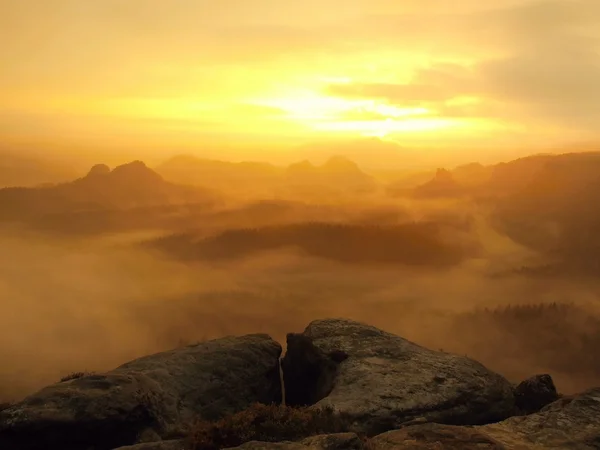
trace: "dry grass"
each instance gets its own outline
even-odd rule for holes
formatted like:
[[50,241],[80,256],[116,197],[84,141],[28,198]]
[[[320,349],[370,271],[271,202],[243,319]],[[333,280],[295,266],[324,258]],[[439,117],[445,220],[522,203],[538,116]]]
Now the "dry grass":
[[73,372],[61,378],[60,381],[61,383],[81,378],[87,376],[93,375],[95,373],[93,372]]
[[279,405],[270,405],[256,404],[245,410],[227,417],[215,422],[200,421],[193,427],[189,438],[191,450],[217,450],[222,448],[235,447],[250,441],[276,442],[287,441],[297,441],[313,435],[347,432],[349,423],[346,419],[331,409],[320,409],[295,408]]

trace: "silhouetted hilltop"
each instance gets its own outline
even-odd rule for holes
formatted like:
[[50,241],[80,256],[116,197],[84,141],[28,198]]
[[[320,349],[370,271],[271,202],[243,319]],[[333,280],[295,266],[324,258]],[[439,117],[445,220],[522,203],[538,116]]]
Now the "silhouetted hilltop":
[[295,163],[294,163],[287,167],[286,172],[289,177],[295,177],[316,176],[319,172],[318,167],[309,161],[305,160]]
[[180,155],[167,160],[156,168],[157,172],[170,181],[191,185],[210,186],[217,188],[225,188],[242,184],[251,188],[253,184],[273,184],[282,176],[283,169],[268,163],[256,162],[232,162],[204,159],[188,155]]
[[123,209],[174,204],[201,203],[209,204],[215,202],[217,198],[213,193],[199,188],[174,184],[166,181],[158,174],[149,168],[140,160],[116,167],[112,171],[105,165],[95,165],[87,175],[74,181],[41,188],[8,188],[0,190],[0,203],[3,218],[24,218],[81,211]]
[[464,188],[456,182],[451,172],[445,169],[438,169],[433,179],[419,186],[413,190],[412,195],[418,198],[449,198],[459,196],[465,193]]
[[322,166],[323,171],[330,173],[340,173],[347,174],[364,175],[364,173],[355,162],[344,156],[336,155],[328,159]]
[[258,162],[229,162],[203,159],[190,156],[177,156],[158,166],[156,170],[168,180],[192,185],[209,186],[225,192],[235,192],[245,196],[259,195],[272,197],[276,193],[296,197],[306,195],[312,197],[334,193],[349,193],[369,192],[377,188],[374,179],[363,171],[351,160],[342,156],[335,156],[319,166],[305,160],[284,167]]
[[308,161],[304,161],[290,165],[286,171],[286,178],[287,184],[296,189],[308,189],[312,188],[312,192],[318,195],[318,192],[314,192],[315,188],[324,190],[329,189],[334,189],[348,193],[364,193],[373,192],[377,187],[374,178],[362,171],[356,163],[343,156],[333,156],[320,166],[315,165]]
[[[517,183],[510,195],[504,197],[496,203],[494,213],[494,224],[514,240],[544,253],[559,263],[565,263],[564,272],[581,272],[600,273],[600,240],[597,233],[600,228],[600,211],[596,206],[600,200],[600,153],[579,153],[535,158],[527,160],[527,166],[533,169],[527,176],[527,183]],[[513,173],[516,178],[523,170],[522,165]],[[507,165],[502,170],[507,173]]]
[[[407,175],[388,184],[387,191],[389,195],[398,197],[415,195],[425,197],[437,197],[466,195],[484,200],[495,200],[514,195],[519,196],[521,192],[537,189],[541,192],[563,191],[563,197],[574,194],[573,187],[588,184],[595,177],[600,158],[600,152],[586,152],[584,153],[549,154],[534,155],[496,164],[486,166],[476,162],[458,166],[451,170],[438,170],[435,174],[425,171]],[[420,181],[425,177],[432,178],[425,182]],[[554,183],[553,179],[559,180],[561,185]],[[544,187],[542,180],[546,180]],[[572,187],[567,186],[572,182]],[[565,177],[572,181],[566,181]]]
[[490,181],[495,166],[485,166],[479,163],[475,162],[455,167],[451,172],[454,179],[460,184],[466,187],[476,186],[480,186]]

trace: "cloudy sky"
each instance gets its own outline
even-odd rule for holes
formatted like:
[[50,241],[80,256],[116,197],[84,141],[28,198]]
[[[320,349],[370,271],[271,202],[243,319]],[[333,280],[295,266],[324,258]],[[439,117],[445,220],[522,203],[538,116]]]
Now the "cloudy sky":
[[338,139],[378,137],[407,147],[453,151],[457,149],[519,148],[526,153],[537,147],[600,141],[600,0],[497,0],[491,3],[478,0],[306,0],[295,2],[263,0],[0,0],[0,138],[7,143],[36,143],[57,147],[81,144],[110,147],[142,146],[155,153],[181,147],[194,148],[225,143],[247,153],[249,148],[272,147],[284,152],[288,146]]

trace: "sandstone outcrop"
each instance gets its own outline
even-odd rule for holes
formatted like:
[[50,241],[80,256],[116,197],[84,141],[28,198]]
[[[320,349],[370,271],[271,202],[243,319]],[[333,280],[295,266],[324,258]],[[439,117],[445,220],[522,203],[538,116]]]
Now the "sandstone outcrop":
[[281,399],[279,360],[282,350],[280,344],[265,335],[223,338],[140,358],[104,374],[90,375],[49,386],[0,413],[0,448],[4,450],[45,450],[49,449],[74,450],[108,450],[136,443],[140,432],[149,429],[156,430],[159,435],[168,427],[184,424],[196,418],[213,419],[242,410],[254,403],[279,403]]
[[[419,419],[446,424],[477,425],[500,421],[515,413],[515,401],[512,387],[507,380],[475,361],[466,357],[430,350],[397,336],[368,325],[344,319],[315,320],[305,330],[302,336],[313,344],[310,377],[296,377],[290,370],[308,370],[308,363],[296,363],[307,359],[306,341],[300,349],[295,345],[290,346],[283,363],[286,392],[294,393],[305,392],[306,399],[292,397],[292,404],[312,404],[316,407],[330,407],[350,417],[354,423],[352,431],[373,435],[398,428],[405,423]],[[335,362],[335,355],[348,355],[340,362]],[[292,336],[292,343],[300,338]],[[316,373],[318,367],[322,372]]]

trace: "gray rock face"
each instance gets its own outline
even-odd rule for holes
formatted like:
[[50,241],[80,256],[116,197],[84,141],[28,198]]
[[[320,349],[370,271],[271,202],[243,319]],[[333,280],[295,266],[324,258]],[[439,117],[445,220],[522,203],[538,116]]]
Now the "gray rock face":
[[253,441],[245,444],[239,447],[232,448],[226,450],[233,450],[237,449],[242,450],[367,450],[365,444],[355,433],[341,433],[339,434],[323,435],[310,437],[299,442],[288,442],[272,443]]
[[574,396],[565,397],[547,406],[537,413],[526,416],[513,417],[502,422],[479,427],[479,430],[503,443],[509,449],[517,448],[530,449],[559,449],[588,450],[600,448],[600,388],[596,388]]
[[[374,435],[400,427],[403,423],[421,418],[427,421],[447,424],[476,425],[499,421],[511,416],[516,408],[511,384],[501,376],[489,370],[479,363],[468,358],[426,349],[404,339],[371,326],[348,320],[338,319],[313,321],[303,332],[323,354],[332,355],[341,352],[349,356],[339,363],[331,391],[316,403],[313,407],[331,407],[351,417],[354,422],[353,431]],[[295,389],[287,384],[285,389]],[[284,372],[287,380],[291,378]]]
[[160,434],[168,426],[184,424],[194,417],[213,419],[242,410],[256,402],[271,403],[281,401],[281,389],[279,373],[279,358],[282,350],[280,344],[265,335],[247,335],[249,336],[224,338],[149,356],[133,361],[105,374],[87,376],[47,387],[0,413],[0,448],[8,450],[38,450],[53,448],[64,450],[107,450],[136,443],[141,432],[152,428]]
[[522,382],[514,390],[516,405],[520,412],[527,414],[537,412],[547,405],[559,399],[559,395],[557,391],[551,376],[547,374],[533,376]]
[[169,441],[164,441],[148,443],[144,443],[131,446],[121,447],[115,450],[188,450],[189,446],[186,446],[185,442],[180,440],[167,440]]
[[595,389],[567,399],[562,399],[548,406],[538,413],[526,416],[514,417],[499,423],[475,427],[465,427],[435,424],[426,424],[407,427],[400,430],[387,432],[372,439],[370,443],[370,450],[406,449],[425,450],[449,449],[454,450],[538,450],[546,449],[589,450],[600,448],[600,389]]
[[395,431],[391,431],[377,436],[370,441],[369,450],[493,450],[509,450],[504,445],[474,428],[431,423],[415,426],[411,426]]

